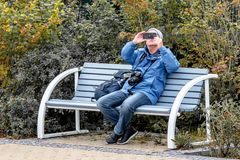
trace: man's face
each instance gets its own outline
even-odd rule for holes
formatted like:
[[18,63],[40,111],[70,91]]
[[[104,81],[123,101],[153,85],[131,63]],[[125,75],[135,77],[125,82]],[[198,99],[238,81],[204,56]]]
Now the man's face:
[[[162,39],[158,36],[157,36],[152,39],[147,39],[146,41],[146,45],[149,46],[158,46],[162,41]],[[152,31],[148,31],[148,33],[157,33],[153,31]]]

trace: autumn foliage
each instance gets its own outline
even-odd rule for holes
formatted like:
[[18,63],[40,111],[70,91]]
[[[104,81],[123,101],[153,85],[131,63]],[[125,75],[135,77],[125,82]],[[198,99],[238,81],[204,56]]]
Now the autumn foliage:
[[18,0],[14,1],[2,0],[0,3],[0,56],[7,55],[21,54],[41,43],[47,43],[57,34],[56,29],[57,31],[57,25],[61,24],[60,16],[62,12],[61,8],[63,4],[60,0]]

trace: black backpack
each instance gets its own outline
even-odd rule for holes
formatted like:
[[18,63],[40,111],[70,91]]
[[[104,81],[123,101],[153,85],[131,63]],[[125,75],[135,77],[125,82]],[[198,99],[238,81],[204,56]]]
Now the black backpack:
[[96,87],[94,95],[94,99],[97,100],[101,97],[110,93],[114,91],[120,90],[123,86],[125,82],[130,76],[132,72],[130,71],[132,70],[119,70],[118,72],[114,74],[114,78],[112,78],[112,79],[105,82],[104,82],[97,87]]

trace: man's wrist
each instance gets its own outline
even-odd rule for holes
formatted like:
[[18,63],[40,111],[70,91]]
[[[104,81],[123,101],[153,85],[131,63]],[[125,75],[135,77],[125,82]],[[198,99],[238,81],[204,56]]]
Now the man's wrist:
[[132,42],[136,45],[137,45],[137,42],[133,40]]
[[128,42],[130,43],[132,47],[136,47],[136,43],[133,41]]

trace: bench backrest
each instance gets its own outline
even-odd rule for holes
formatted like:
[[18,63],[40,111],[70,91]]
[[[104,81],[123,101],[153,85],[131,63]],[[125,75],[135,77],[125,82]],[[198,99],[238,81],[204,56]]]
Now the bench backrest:
[[[131,65],[119,64],[115,64],[93,63],[84,63],[83,69],[80,74],[76,93],[74,99],[86,101],[91,101],[91,99],[94,95],[95,88],[100,84],[107,80],[110,80],[117,71],[121,69],[131,69]],[[157,105],[172,106],[173,102],[180,90],[186,83],[195,78],[199,76],[208,74],[208,69],[188,68],[179,68],[177,71],[168,75],[166,83],[166,87],[162,95],[159,99]],[[180,108],[184,108],[185,111],[191,110],[195,108],[200,102],[201,95],[201,91],[203,87],[203,82],[200,82],[191,89],[185,97]]]

